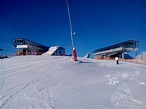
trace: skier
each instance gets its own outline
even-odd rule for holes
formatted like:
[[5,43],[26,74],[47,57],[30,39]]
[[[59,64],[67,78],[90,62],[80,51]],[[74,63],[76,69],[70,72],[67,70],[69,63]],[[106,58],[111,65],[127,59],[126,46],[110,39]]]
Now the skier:
[[116,64],[119,64],[119,58],[117,57],[115,57],[115,60]]

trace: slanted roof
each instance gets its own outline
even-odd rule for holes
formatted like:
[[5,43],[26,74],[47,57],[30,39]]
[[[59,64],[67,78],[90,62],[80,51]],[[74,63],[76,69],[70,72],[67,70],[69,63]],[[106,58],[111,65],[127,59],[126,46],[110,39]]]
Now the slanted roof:
[[31,44],[36,46],[39,47],[49,48],[49,47],[36,42],[23,38],[16,38],[12,39],[12,44],[15,48],[17,44],[15,42],[19,41],[17,42],[21,41],[24,41],[26,45],[27,44]]
[[[65,51],[65,48],[64,48],[60,46],[51,46],[47,52],[43,53],[43,55],[51,55],[49,56],[54,55],[54,51],[55,52],[59,49],[60,51],[60,49]],[[65,52],[64,51],[64,53],[65,53]],[[56,55],[56,54],[55,53],[55,55]],[[60,55],[61,55],[61,54],[60,53]]]
[[33,41],[27,40],[29,39],[21,38],[14,38],[16,39],[12,39],[12,44],[15,48],[22,49],[28,49],[29,51],[38,52],[44,52],[48,51],[49,47],[46,46]]

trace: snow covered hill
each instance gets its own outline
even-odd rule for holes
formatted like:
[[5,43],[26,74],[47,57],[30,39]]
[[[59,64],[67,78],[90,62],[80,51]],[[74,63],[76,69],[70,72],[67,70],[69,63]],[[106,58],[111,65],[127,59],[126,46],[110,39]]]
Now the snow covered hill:
[[0,109],[146,109],[146,65],[139,65],[131,63],[122,62],[117,66],[114,61],[98,60],[79,58],[79,62],[71,62],[70,57],[48,56],[17,56],[0,60]]

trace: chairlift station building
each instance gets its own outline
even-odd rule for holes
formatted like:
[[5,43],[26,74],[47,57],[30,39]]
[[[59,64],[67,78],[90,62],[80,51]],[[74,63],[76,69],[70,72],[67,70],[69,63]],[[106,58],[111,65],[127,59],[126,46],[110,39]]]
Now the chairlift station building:
[[106,58],[111,59],[115,57],[124,58],[124,54],[125,52],[129,52],[136,51],[138,49],[139,41],[131,40],[130,40],[116,44],[106,47],[98,49],[93,52],[94,58],[95,59],[102,59]]
[[[43,55],[41,54],[48,52],[48,50],[50,54],[51,53],[50,55],[65,55],[65,48],[58,46],[57,45],[55,49],[55,47],[50,47],[34,42],[27,39],[21,38],[14,38],[16,39],[12,39],[12,45],[17,49],[16,54],[17,55]],[[49,51],[50,50],[52,51]]]

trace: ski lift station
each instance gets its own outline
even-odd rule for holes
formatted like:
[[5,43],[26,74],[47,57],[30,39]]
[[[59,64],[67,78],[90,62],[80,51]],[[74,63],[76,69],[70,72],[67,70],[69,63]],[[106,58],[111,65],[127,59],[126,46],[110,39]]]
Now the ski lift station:
[[93,52],[94,58],[95,59],[113,59],[114,57],[125,58],[124,56],[125,52],[129,52],[136,51],[138,49],[139,41],[131,40],[130,40],[116,44],[106,47],[98,49]]
[[48,53],[50,55],[65,55],[65,48],[59,46],[51,47],[50,47],[34,42],[27,39],[21,38],[14,38],[16,39],[12,39],[12,45],[17,49],[16,54],[17,55],[42,55],[44,53]]

